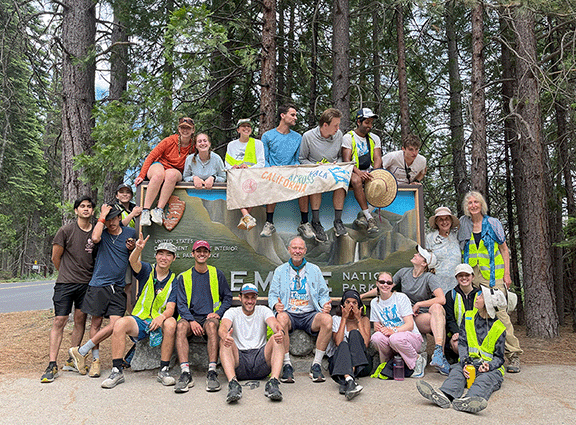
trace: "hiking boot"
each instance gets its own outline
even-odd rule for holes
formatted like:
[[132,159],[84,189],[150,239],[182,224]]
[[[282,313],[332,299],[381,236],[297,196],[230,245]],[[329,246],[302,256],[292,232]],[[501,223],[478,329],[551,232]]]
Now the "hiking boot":
[[416,362],[413,373],[411,377],[414,378],[420,378],[424,377],[424,373],[427,361],[426,356],[419,354],[417,359]]
[[228,387],[228,395],[227,393],[226,403],[232,403],[238,401],[242,396],[242,388],[240,385],[237,380],[234,379],[229,382]]
[[284,364],[281,377],[280,376],[280,381],[284,383],[293,383],[295,382],[294,377],[293,368],[291,364]]
[[448,375],[450,370],[450,366],[443,353],[441,347],[437,346],[434,351],[430,365],[436,367],[439,373],[443,375]]
[[166,386],[170,386],[175,385],[175,381],[176,382],[174,377],[170,375],[168,366],[165,366],[159,370],[157,377],[157,381],[162,383],[162,385]]
[[82,375],[86,375],[87,371],[85,361],[86,363],[86,356],[82,356],[79,352],[79,347],[77,346],[78,347],[73,347],[68,350],[70,356],[73,360],[75,366],[78,372]]
[[177,393],[182,393],[187,392],[190,388],[194,386],[194,382],[190,372],[182,372],[178,380],[175,385],[174,391]]
[[41,383],[50,383],[54,381],[54,380],[58,375],[58,367],[49,365],[48,366],[45,371],[41,378]]
[[368,226],[368,222],[366,218],[363,213],[360,213],[357,218],[357,219],[354,220],[353,224],[361,230],[366,229]]
[[209,370],[207,374],[206,385],[206,391],[211,392],[215,392],[220,390],[221,386],[217,378],[218,375],[216,371],[212,370]]
[[362,386],[357,384],[354,379],[346,380],[345,396],[347,400],[351,400],[355,397],[361,392],[363,388]]
[[298,226],[297,230],[302,237],[306,239],[311,239],[315,237],[314,232],[314,231],[310,222],[305,222],[307,223],[302,223]]
[[101,371],[101,366],[100,359],[94,359],[90,366],[89,373],[88,373],[90,377],[100,377]]
[[506,372],[511,373],[519,373],[521,369],[520,368],[520,360],[518,355],[517,354],[513,354],[508,357],[509,362],[508,366],[506,368]]
[[481,397],[475,396],[471,396],[469,397],[465,397],[454,399],[452,403],[452,407],[458,411],[462,411],[472,413],[477,413],[483,410],[487,407],[487,400]]
[[146,209],[144,210],[142,210],[140,217],[140,225],[143,226],[151,226],[150,214],[150,210]]
[[163,224],[164,214],[164,210],[161,208],[156,208],[150,211],[150,213],[152,222],[153,222],[161,226]]
[[348,232],[342,221],[343,220],[335,220],[333,224],[334,224],[334,230],[336,237],[339,237],[344,236],[348,234]]
[[451,403],[447,396],[443,392],[435,390],[432,386],[425,381],[420,380],[416,384],[418,390],[421,395],[427,399],[433,402],[442,408],[450,408]]
[[367,233],[369,234],[373,234],[378,233],[379,229],[379,228],[376,221],[372,216],[371,218],[367,220]]
[[314,363],[311,367],[309,375],[313,382],[324,382],[325,378],[321,370],[321,365],[318,363]]
[[274,232],[275,234],[276,230],[274,224],[267,221],[266,221],[262,231],[261,230],[260,237],[270,237]]
[[113,388],[118,385],[125,382],[125,379],[122,371],[116,367],[113,367],[111,373],[107,379],[102,382],[101,387],[106,389],[110,389]]
[[323,227],[320,222],[314,222],[313,220],[312,224],[312,228],[314,232],[314,236],[316,240],[317,241],[321,243],[326,242],[327,240],[327,236],[325,232]]
[[265,393],[264,395],[274,401],[281,401],[283,397],[281,392],[279,389],[279,383],[277,379],[275,378],[271,378],[266,384],[265,389]]

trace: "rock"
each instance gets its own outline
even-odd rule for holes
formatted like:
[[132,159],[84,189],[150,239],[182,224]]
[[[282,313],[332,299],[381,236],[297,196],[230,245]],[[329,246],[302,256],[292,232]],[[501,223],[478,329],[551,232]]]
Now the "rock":
[[[147,339],[136,342],[136,349],[131,364],[132,371],[138,371],[155,369],[160,367],[161,355],[160,346],[156,347],[150,347]],[[202,338],[193,336],[191,339],[189,353],[189,361],[191,369],[205,371],[208,366],[208,356],[206,346],[206,341]],[[170,369],[178,364],[176,350],[175,348],[170,361]]]
[[315,347],[316,342],[316,338],[309,335],[305,332],[301,330],[295,330],[290,336],[290,354],[294,356],[305,356],[312,353]]

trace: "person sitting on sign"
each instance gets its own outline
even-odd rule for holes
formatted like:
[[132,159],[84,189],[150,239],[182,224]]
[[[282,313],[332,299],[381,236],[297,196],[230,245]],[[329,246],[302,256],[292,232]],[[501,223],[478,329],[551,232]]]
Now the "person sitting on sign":
[[409,134],[403,142],[401,150],[387,153],[382,159],[383,167],[393,173],[399,183],[410,184],[420,184],[424,177],[426,172],[426,158],[419,154],[421,143],[419,137],[413,134]]
[[220,156],[211,150],[211,142],[209,136],[204,133],[200,133],[196,136],[195,145],[196,152],[188,156],[185,163],[183,175],[184,182],[193,182],[196,189],[203,189],[201,188],[211,189],[214,183],[222,183],[226,181],[226,174],[224,164]]
[[[225,165],[226,169],[243,169],[253,167],[265,167],[265,162],[264,147],[261,141],[250,136],[252,132],[252,124],[250,119],[240,119],[237,124],[237,131],[240,135],[239,139],[235,139],[228,144],[227,151],[225,158]],[[256,219],[250,215],[252,208],[241,208],[242,217],[237,227],[244,230],[250,230],[256,226]]]

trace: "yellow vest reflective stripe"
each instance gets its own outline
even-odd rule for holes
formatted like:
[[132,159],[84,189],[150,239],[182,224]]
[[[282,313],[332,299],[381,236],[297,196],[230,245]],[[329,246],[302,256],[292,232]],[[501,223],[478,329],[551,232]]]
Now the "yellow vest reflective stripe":
[[[454,314],[459,328],[461,324],[465,314],[466,310],[462,295],[458,292],[454,290],[453,289],[454,307]],[[477,294],[477,292],[474,297],[474,301],[476,300]]]
[[232,166],[237,165],[244,163],[250,163],[253,165],[257,163],[256,146],[254,138],[249,138],[248,143],[247,141],[246,147],[243,159],[237,160],[227,153],[225,157],[226,162]]
[[[477,247],[473,234],[472,233],[469,244],[469,255],[468,264],[472,267],[478,265],[482,275],[485,279],[490,280],[490,255],[482,239]],[[504,261],[499,249],[498,243],[494,242],[494,253],[495,275],[495,279],[503,279],[504,275]]]
[[154,265],[140,296],[137,301],[132,311],[132,315],[144,320],[151,318],[153,319],[163,313],[166,307],[167,301],[172,290],[172,283],[175,277],[174,273],[170,271],[170,276],[164,288],[156,296],[154,285],[154,277],[155,265]]
[[[219,290],[217,273],[217,269],[213,266],[208,265],[209,280],[212,299],[213,301],[213,312],[217,312],[221,305],[219,297]],[[192,269],[189,269],[181,274],[183,281],[187,298],[188,307],[190,307],[192,292]]]
[[[479,345],[474,322],[475,317],[478,311],[475,307],[473,310],[470,310],[465,313],[465,327],[467,339],[469,356],[472,358],[480,358],[483,360],[488,362],[492,360],[496,342],[505,330],[506,329],[504,325],[500,320],[496,320],[488,332],[481,345]],[[504,376],[504,367],[498,369]]]
[[[122,221],[129,216],[130,213],[127,210],[123,209],[122,210],[121,215],[121,219]],[[130,227],[135,228],[135,222],[133,217],[127,226]]]
[[[354,136],[355,136],[355,132],[353,131],[348,132],[351,136],[351,142],[352,158],[355,162],[356,167],[359,168],[359,159],[357,147]],[[372,165],[374,162],[374,141],[370,138],[369,133],[368,133],[366,137],[369,144],[369,148],[371,163]]]

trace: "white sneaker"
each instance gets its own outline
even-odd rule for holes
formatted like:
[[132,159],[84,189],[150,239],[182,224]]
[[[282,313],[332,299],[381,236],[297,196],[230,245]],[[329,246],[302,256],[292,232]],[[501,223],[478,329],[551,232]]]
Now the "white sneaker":
[[150,210],[142,210],[140,218],[140,222],[141,226],[151,226],[150,214]]
[[419,354],[414,369],[414,371],[411,377],[414,378],[420,378],[424,377],[424,372],[427,362],[426,356]]
[[250,230],[256,226],[256,219],[249,214],[243,217],[242,217],[237,227],[238,228],[242,230]]
[[151,220],[155,223],[159,225],[163,225],[163,220],[164,210],[160,208],[156,208],[152,210],[151,211]]
[[275,234],[276,230],[274,224],[267,221],[264,226],[263,229],[260,234],[261,237],[270,237],[274,232]]

